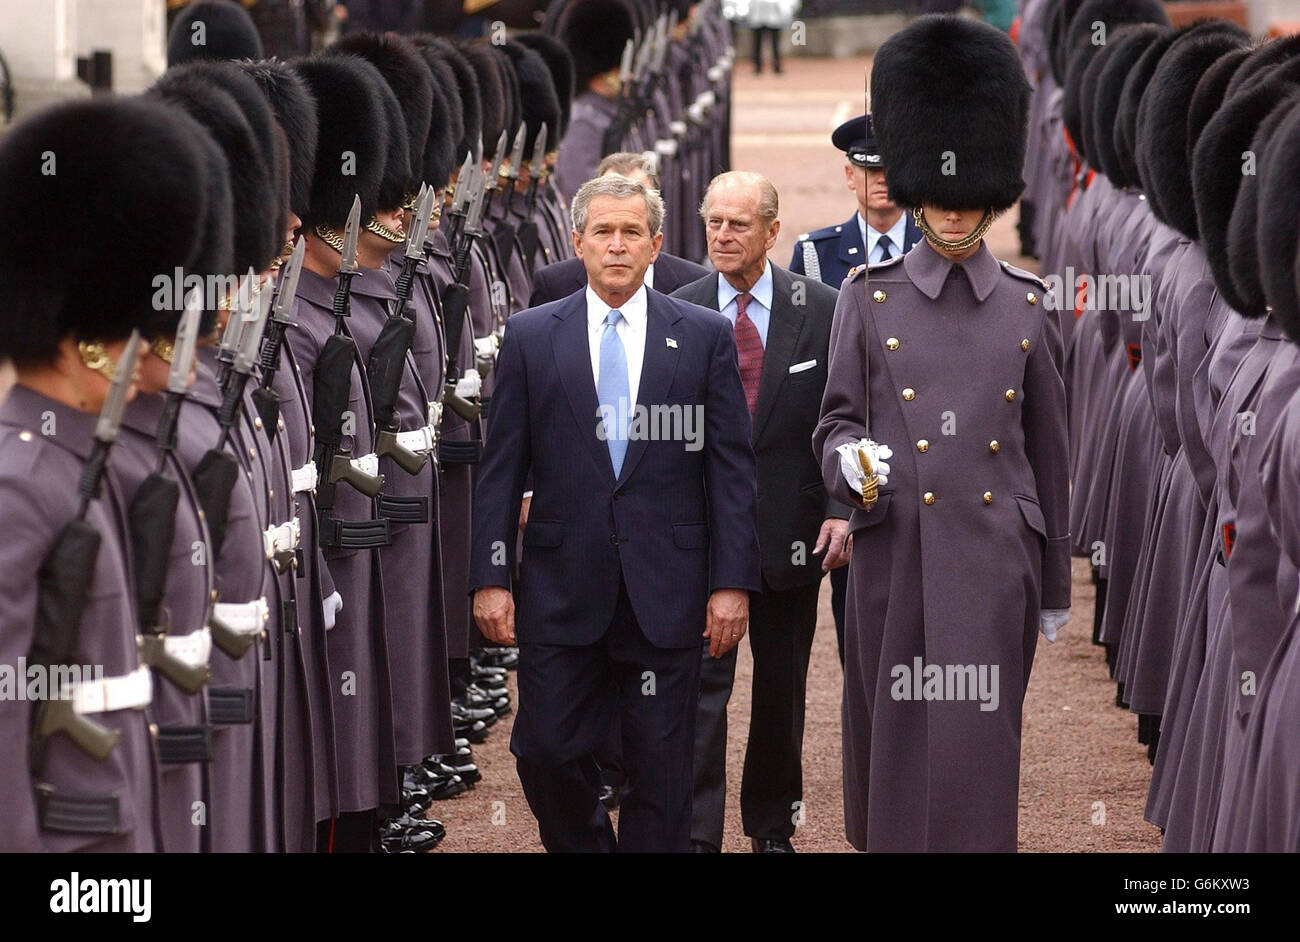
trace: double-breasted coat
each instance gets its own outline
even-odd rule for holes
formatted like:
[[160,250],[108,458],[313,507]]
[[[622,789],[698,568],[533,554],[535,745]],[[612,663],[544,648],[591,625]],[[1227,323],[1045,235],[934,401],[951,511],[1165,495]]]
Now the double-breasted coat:
[[[962,264],[953,264],[924,242],[899,260],[855,272],[841,290],[833,328],[829,376],[814,444],[830,496],[850,504],[861,504],[841,473],[838,445],[865,437],[865,377],[870,376],[870,437],[893,448],[892,471],[872,510],[855,509],[849,525],[853,540],[846,619],[843,719],[846,826],[850,842],[861,850],[1016,850],[1021,707],[1035,648],[1041,610],[1069,607],[1068,452],[1059,327],[1038,278],[999,263],[984,245]],[[939,670],[941,700],[924,684]],[[973,689],[982,670],[986,695],[978,698]]]

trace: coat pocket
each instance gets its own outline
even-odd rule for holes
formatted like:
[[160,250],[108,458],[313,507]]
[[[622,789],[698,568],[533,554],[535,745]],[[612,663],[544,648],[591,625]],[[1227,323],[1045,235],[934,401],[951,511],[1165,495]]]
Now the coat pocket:
[[1046,541],[1047,537],[1045,520],[1040,505],[1036,499],[1025,495],[1015,495],[1015,499],[1025,519],[1027,525]]
[[530,519],[525,527],[523,537],[523,546],[528,547],[558,547],[562,545],[564,530],[564,523],[560,521]]
[[679,524],[673,525],[673,539],[676,546],[682,549],[704,549],[708,547],[709,537],[708,524]]

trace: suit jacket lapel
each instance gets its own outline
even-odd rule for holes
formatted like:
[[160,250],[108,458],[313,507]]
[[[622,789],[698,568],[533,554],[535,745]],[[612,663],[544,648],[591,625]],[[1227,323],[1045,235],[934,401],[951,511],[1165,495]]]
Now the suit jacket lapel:
[[805,316],[802,306],[793,305],[790,298],[794,281],[785,270],[773,265],[773,300],[758,397],[752,428],[752,442],[757,442],[777,400],[781,385],[785,381]]
[[562,321],[552,333],[553,354],[562,384],[577,424],[579,436],[611,486],[615,480],[607,444],[596,437],[596,425],[599,419],[599,404],[592,372],[587,326],[585,293],[578,293],[557,309],[553,315]]
[[[679,348],[667,344],[668,337],[678,340],[671,327],[680,317],[674,305],[665,296],[653,289],[647,289],[647,313],[646,342],[637,399],[638,406],[649,420],[649,409],[652,405],[663,403],[671,386],[679,360]],[[634,471],[647,446],[646,435],[641,435],[629,441],[619,481],[626,481]],[[606,464],[612,469],[606,454]]]
[[866,262],[866,248],[863,243],[861,231],[858,222],[857,213],[850,220],[842,225],[838,249],[838,258],[851,268]]

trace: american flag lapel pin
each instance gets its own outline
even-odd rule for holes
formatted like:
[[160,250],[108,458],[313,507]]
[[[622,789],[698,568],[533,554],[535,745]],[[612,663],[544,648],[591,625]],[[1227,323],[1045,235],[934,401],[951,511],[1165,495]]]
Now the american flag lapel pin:
[[678,345],[675,339],[668,337],[664,339],[666,339],[666,345],[668,348],[677,349]]

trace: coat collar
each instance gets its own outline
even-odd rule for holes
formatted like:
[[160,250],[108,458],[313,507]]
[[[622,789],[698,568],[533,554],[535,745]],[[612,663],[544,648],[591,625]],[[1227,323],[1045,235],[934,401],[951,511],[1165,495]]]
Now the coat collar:
[[[34,431],[84,461],[90,457],[94,443],[94,435],[98,417],[73,408],[22,385],[15,385],[0,405],[0,422]],[[52,419],[53,433],[46,436],[43,429],[47,419]]]
[[958,265],[965,270],[976,298],[981,304],[990,296],[1001,277],[1002,268],[989,250],[986,242],[982,242],[974,254],[961,263],[953,263],[938,253],[924,238],[914,249],[905,255],[903,264],[908,277],[919,290],[932,300],[937,300],[954,266]]

